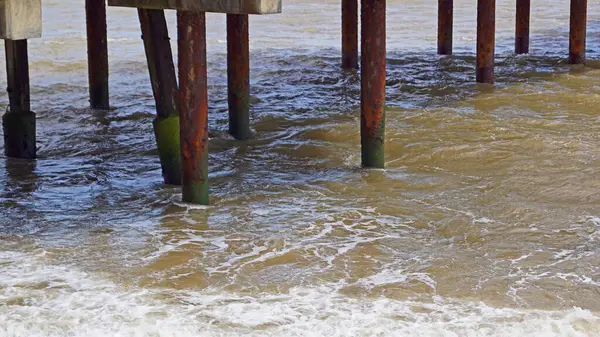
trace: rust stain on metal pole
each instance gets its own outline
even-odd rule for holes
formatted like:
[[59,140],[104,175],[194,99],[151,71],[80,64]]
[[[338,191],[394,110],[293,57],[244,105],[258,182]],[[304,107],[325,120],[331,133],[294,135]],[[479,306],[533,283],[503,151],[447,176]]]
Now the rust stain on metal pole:
[[249,78],[250,74],[249,57],[249,46],[248,15],[236,14],[227,14],[227,46],[228,88],[229,122],[229,131],[232,136],[239,140],[244,140],[250,138],[250,121],[249,113],[250,107]]
[[5,40],[6,65],[7,73],[7,89],[9,97],[9,108],[2,118],[3,126],[5,155],[9,157],[32,159],[36,157],[36,126],[35,113],[30,111],[30,91],[27,40]]
[[477,13],[477,54],[476,77],[477,82],[494,84],[494,65],[495,43],[495,0],[478,0]]
[[362,22],[361,27],[361,129],[362,163],[363,167],[382,168],[384,167],[385,104],[386,86],[386,0],[362,0],[361,11]]
[[529,53],[530,39],[530,16],[531,0],[517,0],[516,5],[516,17],[515,50],[515,54],[525,54]]
[[208,195],[208,101],[207,78],[206,41],[206,21],[204,13],[178,11],[177,15],[178,25],[178,40],[180,95],[180,126],[182,169],[182,193],[184,202],[200,204],[208,204],[209,200]]
[[342,0],[342,69],[358,69],[358,0]]
[[443,55],[452,55],[453,45],[453,0],[438,0],[438,54]]
[[570,64],[584,64],[586,59],[586,36],[587,14],[587,0],[571,0],[570,19],[570,36],[569,59]]
[[109,86],[108,79],[109,75],[108,66],[107,27],[106,20],[106,0],[86,0],[87,39],[88,53],[88,70],[89,82],[90,104],[92,109],[109,109]]

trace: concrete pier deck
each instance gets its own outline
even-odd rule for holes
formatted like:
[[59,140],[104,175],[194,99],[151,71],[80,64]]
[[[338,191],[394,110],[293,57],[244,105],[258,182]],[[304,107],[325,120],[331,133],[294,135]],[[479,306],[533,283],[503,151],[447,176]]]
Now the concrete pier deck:
[[20,40],[34,38],[38,38],[42,36],[42,11],[41,0],[0,0],[0,39]]

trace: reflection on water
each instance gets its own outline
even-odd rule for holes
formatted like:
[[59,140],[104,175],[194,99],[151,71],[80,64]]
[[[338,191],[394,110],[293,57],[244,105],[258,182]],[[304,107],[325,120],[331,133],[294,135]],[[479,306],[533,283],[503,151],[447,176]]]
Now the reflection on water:
[[[493,87],[474,84],[475,7],[470,1],[456,1],[456,55],[449,58],[435,56],[435,1],[389,1],[386,170],[362,170],[359,166],[359,74],[339,71],[339,2],[287,1],[282,16],[252,17],[252,139],[243,143],[227,136],[227,115],[224,16],[209,14],[210,150],[212,207],[194,207],[179,204],[179,188],[163,185],[151,125],[154,109],[135,10],[109,9],[112,111],[98,112],[88,110],[83,6],[77,1],[44,1],[45,38],[31,41],[32,105],[38,116],[39,160],[31,162],[0,158],[0,335],[13,336],[405,336],[600,336],[600,170],[599,70],[598,55],[600,6],[590,3],[589,59],[587,67],[567,66],[568,2],[555,0],[549,5],[533,1],[532,55],[513,56],[514,1],[498,2],[497,86]],[[174,33],[173,15],[168,20]]]

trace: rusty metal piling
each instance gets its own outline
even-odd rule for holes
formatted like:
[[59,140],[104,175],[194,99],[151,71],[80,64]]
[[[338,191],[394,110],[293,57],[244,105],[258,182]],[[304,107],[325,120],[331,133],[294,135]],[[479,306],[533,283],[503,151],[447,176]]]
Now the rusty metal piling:
[[229,133],[235,138],[239,140],[244,140],[250,138],[250,119],[249,115],[250,107],[249,78],[250,74],[249,59],[249,38],[248,15],[238,14],[227,14],[227,45],[228,89],[229,123]]
[[182,169],[182,198],[183,202],[207,205],[209,201],[208,168],[208,100],[207,77],[206,42],[206,21],[204,12],[198,12],[178,11],[177,14],[180,93],[180,126]]
[[494,65],[495,43],[495,0],[477,0],[477,54],[476,77],[476,81],[480,83],[485,83],[494,84]]
[[9,157],[31,159],[36,158],[36,124],[35,113],[30,111],[30,91],[28,57],[27,40],[10,40],[6,39],[5,44],[7,78],[9,101],[9,108],[2,118],[3,124],[5,156]]
[[386,71],[386,0],[362,0],[361,7],[361,98],[361,130],[362,166],[370,168],[384,168],[384,160],[385,119]]
[[584,64],[586,59],[586,36],[587,14],[587,0],[571,0],[570,15],[570,35],[569,58],[570,64]]
[[517,0],[516,5],[516,18],[515,41],[515,54],[525,54],[529,53],[530,41],[530,18],[531,0]]
[[358,0],[342,0],[342,69],[358,69]]
[[154,131],[161,164],[163,178],[165,183],[177,185],[181,184],[181,166],[179,120],[179,98],[172,53],[165,15],[163,10],[139,8],[138,13],[152,87],[156,105],[157,115],[153,122]]
[[90,96],[90,105],[92,109],[103,109],[105,110],[109,108],[109,83],[107,34],[106,11],[106,0],[86,0],[85,5],[86,9],[88,60],[89,92]]
[[453,45],[453,0],[438,0],[438,55],[452,55]]

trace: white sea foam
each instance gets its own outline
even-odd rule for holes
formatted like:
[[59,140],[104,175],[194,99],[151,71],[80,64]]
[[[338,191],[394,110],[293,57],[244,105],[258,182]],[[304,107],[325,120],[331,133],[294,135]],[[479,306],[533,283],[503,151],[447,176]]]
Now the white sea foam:
[[341,294],[336,285],[307,288],[294,288],[284,294],[239,295],[213,289],[200,292],[138,289],[127,289],[96,274],[91,274],[62,265],[50,265],[45,263],[41,253],[36,255],[6,251],[0,253],[0,336],[10,337],[107,336],[347,336],[570,336],[600,336],[600,317],[592,312],[576,308],[564,311],[525,310],[508,308],[494,308],[482,303],[468,302],[437,297],[430,303],[399,301],[387,298],[351,298]]
[[408,274],[404,273],[401,269],[385,269],[380,272],[372,276],[360,279],[356,284],[368,287],[373,287],[391,284],[406,283],[411,281],[415,281],[420,282],[426,285],[434,291],[436,290],[436,282],[428,274],[424,273],[412,273]]

